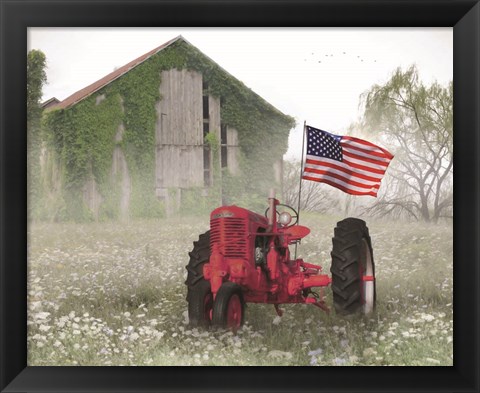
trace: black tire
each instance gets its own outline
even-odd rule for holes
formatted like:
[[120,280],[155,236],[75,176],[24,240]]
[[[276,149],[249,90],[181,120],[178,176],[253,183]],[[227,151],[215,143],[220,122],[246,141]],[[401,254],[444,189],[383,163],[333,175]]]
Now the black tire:
[[235,331],[243,325],[244,321],[245,305],[241,288],[240,286],[232,282],[224,282],[222,285],[216,295],[213,307],[212,325],[223,328],[229,328]]
[[189,253],[190,259],[186,267],[187,271],[187,278],[185,282],[187,286],[187,296],[189,321],[192,326],[200,326],[204,327],[210,325],[210,318],[204,307],[213,307],[206,301],[206,297],[211,296],[210,283],[204,279],[203,272],[203,265],[208,262],[210,257],[210,230],[199,236],[199,240],[194,242],[194,249]]
[[190,299],[188,303],[188,308],[189,322],[191,326],[200,327],[207,327],[211,325],[211,314],[213,307],[213,295],[211,291],[210,282],[203,280],[192,288],[190,295]]
[[376,289],[375,280],[371,281],[364,281],[363,276],[373,276],[375,279],[375,268],[371,241],[366,223],[362,220],[354,218],[347,218],[337,223],[332,241],[333,242],[331,271],[332,275],[332,286],[334,307],[337,313],[345,315],[361,312],[367,314],[374,310],[376,300]]

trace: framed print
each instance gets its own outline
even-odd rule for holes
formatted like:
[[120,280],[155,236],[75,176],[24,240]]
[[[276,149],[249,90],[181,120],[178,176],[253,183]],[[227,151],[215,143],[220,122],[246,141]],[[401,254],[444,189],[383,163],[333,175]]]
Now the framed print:
[[[179,2],[18,2],[2,0],[1,95],[1,347],[0,388],[4,392],[99,391],[478,391],[479,330],[478,321],[478,178],[480,6],[477,1],[393,1]],[[35,89],[29,82],[39,63],[60,78],[70,66],[76,83],[62,91],[63,80],[48,87],[48,97],[33,99],[44,107],[42,119],[28,108]],[[421,66],[411,65],[414,37],[416,53],[429,54],[429,64],[447,64],[444,80],[420,80]],[[245,60],[220,60],[223,50],[212,46],[217,39],[227,46],[234,30]],[[339,108],[350,106],[341,89],[350,89],[358,109],[356,85],[360,77],[372,82],[361,84],[361,107],[348,122]],[[419,35],[402,41],[407,28],[419,34],[420,30],[450,28],[449,44]],[[26,45],[41,34],[50,47],[46,58]],[[38,149],[38,169],[43,176],[32,194],[32,148]],[[157,27],[172,35],[151,45],[145,31]],[[262,198],[275,185],[292,211],[285,213],[274,195]],[[344,29],[345,37],[321,35],[316,29]],[[343,72],[343,85],[328,82],[326,75]],[[371,217],[381,218],[370,226],[346,216]],[[377,202],[369,204],[349,195],[378,195]],[[102,40],[110,30],[123,50],[114,50],[112,41]],[[368,28],[383,28],[382,40],[367,35]],[[197,45],[188,40],[203,29],[207,31]],[[391,70],[381,86],[374,75]],[[32,126],[42,130],[38,140],[31,139]],[[358,281],[361,290],[350,292],[349,283]],[[101,59],[122,54],[113,65]],[[279,84],[259,95],[256,86],[273,86]],[[331,260],[322,270],[314,259]],[[92,62],[98,74],[85,77]],[[442,133],[428,134],[442,121]],[[361,51],[356,36],[369,43]],[[277,38],[262,42],[262,36],[273,33]],[[322,225],[328,236],[313,233]],[[256,64],[249,64],[249,53],[255,53]],[[296,104],[296,94],[310,97]],[[453,68],[448,64],[453,43]],[[353,239],[355,251],[344,245]],[[90,38],[77,38],[89,29]],[[412,192],[428,196],[411,199]],[[410,225],[412,216],[422,227]],[[291,58],[281,57],[291,47]]]

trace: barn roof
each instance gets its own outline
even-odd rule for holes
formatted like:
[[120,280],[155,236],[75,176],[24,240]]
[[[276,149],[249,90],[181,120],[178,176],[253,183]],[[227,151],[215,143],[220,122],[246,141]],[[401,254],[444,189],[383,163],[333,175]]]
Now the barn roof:
[[[53,109],[65,109],[70,107],[85,99],[91,95],[122,76],[151,57],[178,41],[182,41],[193,47],[193,45],[181,35],[179,35],[171,40],[135,59],[123,66],[115,70],[104,77],[84,88],[74,93],[62,101],[48,106],[48,110]],[[284,114],[256,93],[239,81],[242,86],[247,89],[274,111],[280,115],[285,116]],[[203,56],[210,61],[215,64],[224,72],[235,79],[231,74],[209,57],[202,53]]]
[[40,104],[40,107],[44,109],[57,104],[60,103],[60,99],[59,101],[56,97],[51,97],[51,98]]
[[181,36],[177,36],[177,37],[150,51],[114,71],[109,74],[86,87],[74,93],[56,105],[52,105],[51,108],[58,109],[64,109],[69,107],[88,97],[89,96],[123,75],[132,69],[145,61],[155,54],[181,39],[187,41]]

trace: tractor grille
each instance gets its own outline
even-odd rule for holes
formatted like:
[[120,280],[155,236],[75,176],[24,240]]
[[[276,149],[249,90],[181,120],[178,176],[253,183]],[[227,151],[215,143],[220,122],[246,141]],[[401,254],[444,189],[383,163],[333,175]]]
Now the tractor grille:
[[247,258],[247,233],[248,233],[245,220],[241,218],[218,218],[216,219],[212,219],[210,225],[211,230],[210,239],[210,246],[211,250],[214,243],[219,243],[221,252],[225,257],[238,258]]

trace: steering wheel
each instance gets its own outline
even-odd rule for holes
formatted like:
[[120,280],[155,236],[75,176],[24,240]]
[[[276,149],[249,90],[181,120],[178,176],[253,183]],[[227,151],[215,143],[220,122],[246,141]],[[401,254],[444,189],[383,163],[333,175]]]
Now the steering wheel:
[[[292,207],[288,205],[283,204],[279,204],[276,206],[277,222],[284,228],[288,228],[293,226],[297,224],[299,216],[297,211]],[[287,213],[290,215],[291,219],[290,223],[286,224],[282,224],[279,219],[281,217],[282,213]],[[268,218],[268,214],[270,207],[268,207],[265,212],[265,217]],[[279,207],[283,207],[283,209],[279,209]]]

